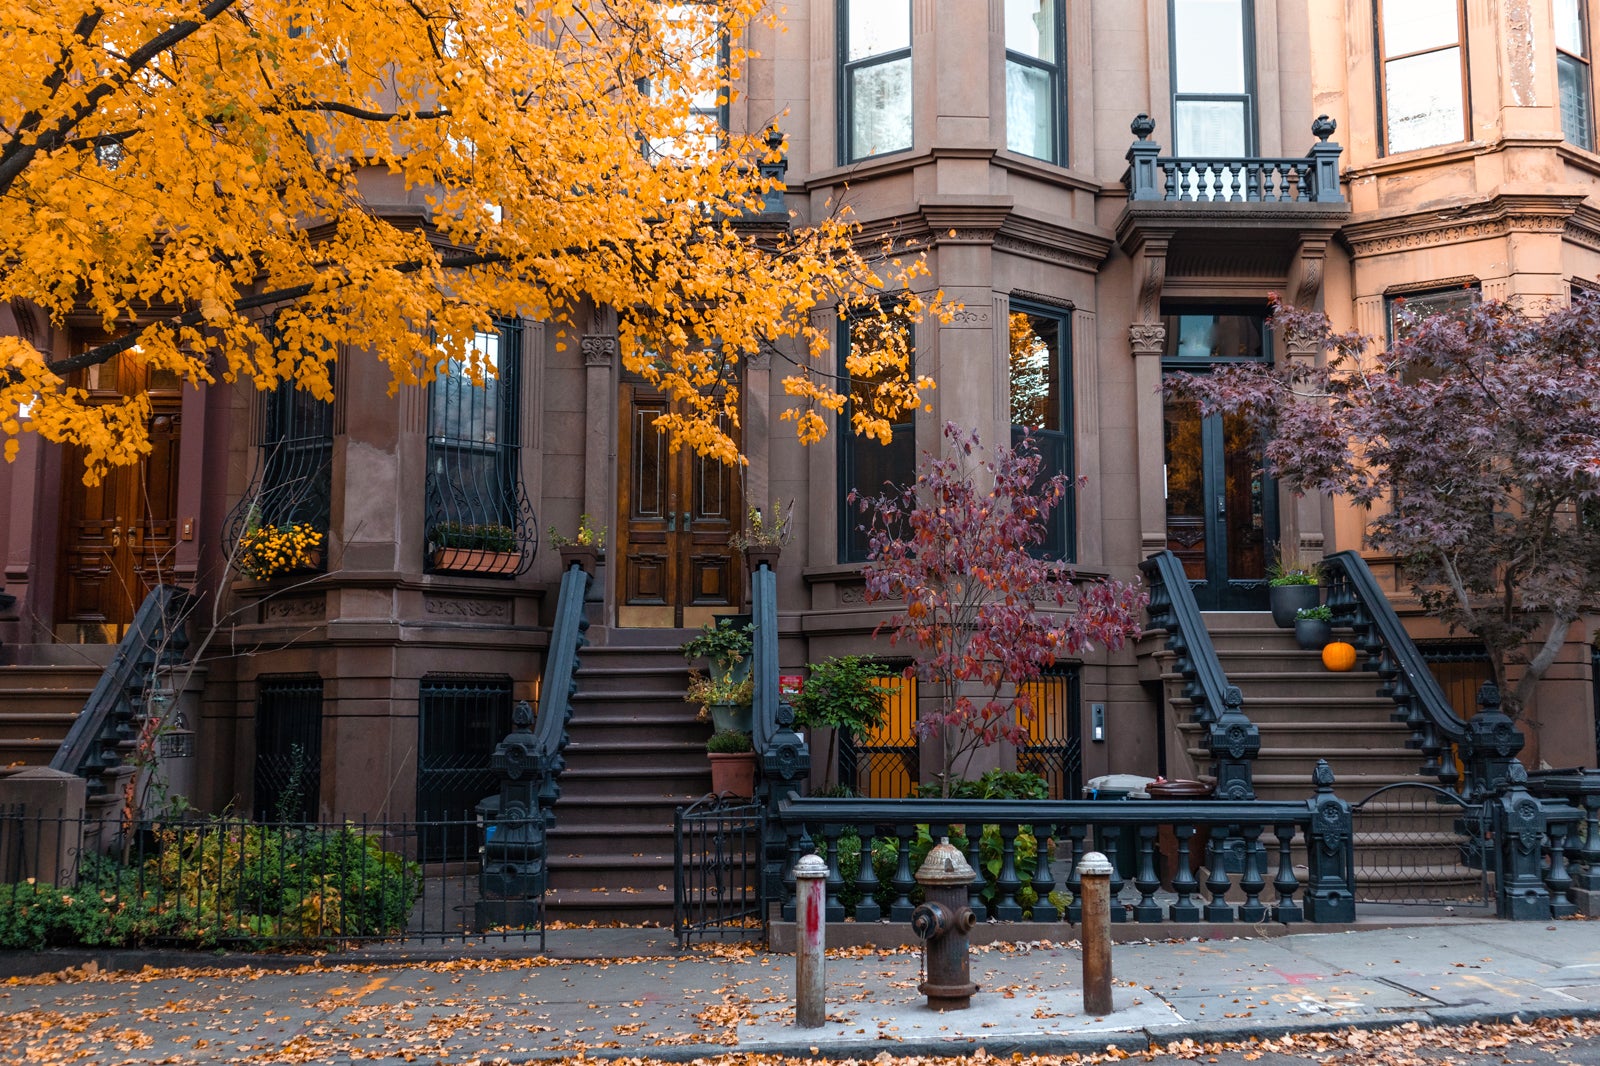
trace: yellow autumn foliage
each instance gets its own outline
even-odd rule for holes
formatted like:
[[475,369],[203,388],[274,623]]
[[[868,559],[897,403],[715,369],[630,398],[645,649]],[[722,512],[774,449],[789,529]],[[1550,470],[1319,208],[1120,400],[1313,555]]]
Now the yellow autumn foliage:
[[[910,292],[927,273],[920,258],[888,244],[863,245],[847,210],[774,234],[739,225],[773,185],[756,167],[780,156],[760,130],[718,136],[694,109],[727,102],[749,59],[750,28],[766,26],[758,0],[663,5],[645,0],[78,0],[0,0],[0,51],[8,64],[0,104],[0,301],[62,326],[70,315],[90,316],[118,339],[77,354],[43,342],[42,327],[0,338],[0,431],[11,459],[21,432],[82,446],[90,479],[147,451],[145,397],[94,407],[72,374],[121,353],[195,384],[246,379],[265,390],[284,380],[326,399],[335,360],[348,351],[383,361],[397,387],[428,381],[500,313],[549,320],[568,338],[597,307],[615,308],[622,364],[679,402],[664,428],[703,454],[739,461],[725,427],[737,423],[736,367],[769,350],[787,360],[788,417],[806,442],[820,437],[841,401],[826,357],[833,322],[819,308],[884,317],[946,314],[937,294]],[[912,405],[931,382],[910,374],[903,344],[853,349],[851,372],[894,383],[880,395]],[[856,413],[856,431],[886,438],[886,413]]]

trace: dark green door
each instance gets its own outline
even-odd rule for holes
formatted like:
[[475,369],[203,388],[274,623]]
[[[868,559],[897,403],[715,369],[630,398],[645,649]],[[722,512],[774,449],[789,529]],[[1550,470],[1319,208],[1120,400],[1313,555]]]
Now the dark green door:
[[1277,541],[1275,487],[1264,471],[1261,435],[1256,425],[1243,415],[1201,415],[1193,401],[1167,398],[1164,413],[1167,546],[1182,560],[1201,610],[1265,610],[1267,606],[1266,571],[1269,545]]

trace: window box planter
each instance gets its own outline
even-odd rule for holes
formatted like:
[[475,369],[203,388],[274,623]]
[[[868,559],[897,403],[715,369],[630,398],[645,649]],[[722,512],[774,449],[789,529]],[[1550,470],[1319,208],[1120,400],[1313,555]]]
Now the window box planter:
[[521,554],[517,552],[504,552],[473,548],[435,548],[430,555],[430,568],[437,571],[502,575],[514,574],[521,563]]

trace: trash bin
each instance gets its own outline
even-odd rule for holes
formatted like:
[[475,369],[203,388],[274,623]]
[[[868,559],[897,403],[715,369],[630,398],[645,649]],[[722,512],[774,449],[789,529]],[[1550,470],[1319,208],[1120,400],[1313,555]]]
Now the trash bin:
[[[1132,774],[1109,774],[1090,779],[1083,788],[1086,799],[1106,801],[1150,799],[1147,788],[1156,779]],[[1124,828],[1119,832],[1115,849],[1117,875],[1125,881],[1135,878],[1138,865],[1138,831]],[[1111,855],[1110,833],[1096,825],[1094,833],[1094,847],[1104,854]]]
[[[1165,800],[1204,799],[1212,796],[1213,785],[1201,781],[1184,779],[1158,780],[1145,787],[1150,799]],[[1164,825],[1158,830],[1157,847],[1159,855],[1158,870],[1163,888],[1170,890],[1177,869],[1178,855],[1178,842],[1172,826]],[[1190,838],[1189,871],[1197,876],[1204,863],[1207,827],[1196,824],[1194,835]]]

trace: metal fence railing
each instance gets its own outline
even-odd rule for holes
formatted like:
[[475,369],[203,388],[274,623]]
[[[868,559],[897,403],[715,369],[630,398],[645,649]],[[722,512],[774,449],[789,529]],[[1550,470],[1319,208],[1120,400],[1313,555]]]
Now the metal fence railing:
[[764,922],[762,884],[762,852],[766,826],[763,805],[740,800],[729,802],[713,794],[675,812],[674,931],[680,946],[693,936],[717,935],[760,936]]
[[[0,948],[36,949],[48,946],[149,946],[320,949],[367,941],[443,941],[479,938],[531,939],[543,946],[542,896],[511,901],[481,889],[478,860],[484,832],[476,818],[416,820],[263,823],[231,818],[128,824],[13,810],[0,812]],[[418,856],[443,851],[470,856],[469,862],[423,863]],[[480,920],[480,914],[518,913],[530,918],[513,927],[497,917]]]

